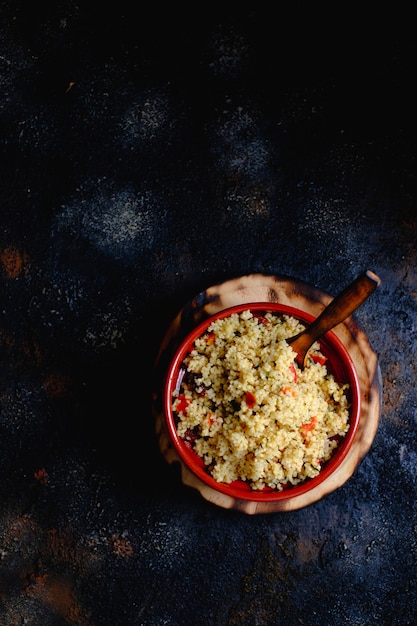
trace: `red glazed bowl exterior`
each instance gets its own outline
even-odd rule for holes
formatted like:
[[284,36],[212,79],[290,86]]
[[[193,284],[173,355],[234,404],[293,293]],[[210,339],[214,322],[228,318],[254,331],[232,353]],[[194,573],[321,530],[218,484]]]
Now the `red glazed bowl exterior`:
[[361,410],[361,395],[358,377],[353,361],[344,345],[333,331],[329,331],[319,340],[321,352],[327,357],[326,367],[339,383],[348,383],[350,387],[349,392],[350,407],[349,429],[330,459],[324,464],[319,474],[294,486],[285,487],[282,491],[269,488],[260,491],[252,489],[246,482],[238,480],[228,484],[217,482],[207,471],[203,461],[177,433],[174,413],[172,409],[172,393],[180,385],[182,377],[181,366],[186,355],[192,350],[195,340],[202,335],[214,320],[247,310],[259,313],[268,312],[293,316],[307,326],[316,319],[310,314],[293,307],[277,303],[258,302],[238,305],[221,311],[209,317],[194,328],[182,342],[176,351],[168,367],[164,386],[163,405],[165,421],[170,439],[181,460],[201,481],[213,489],[236,499],[260,502],[276,502],[305,494],[330,477],[340,466],[350,450],[358,429]]

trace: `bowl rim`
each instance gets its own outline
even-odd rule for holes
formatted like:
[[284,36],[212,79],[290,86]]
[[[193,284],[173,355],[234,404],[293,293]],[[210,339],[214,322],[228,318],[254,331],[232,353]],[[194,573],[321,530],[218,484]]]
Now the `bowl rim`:
[[270,311],[276,314],[286,314],[295,317],[305,324],[310,324],[316,317],[302,309],[277,302],[260,301],[242,303],[228,307],[209,315],[195,326],[181,341],[176,348],[167,368],[163,388],[162,404],[164,420],[169,436],[180,459],[191,472],[207,486],[223,494],[238,500],[246,500],[258,502],[276,502],[301,496],[320,485],[338,470],[348,454],[358,430],[361,411],[361,392],[358,374],[352,358],[342,341],[333,330],[329,330],[318,341],[323,344],[324,348],[331,347],[340,355],[348,376],[351,393],[351,403],[349,420],[350,428],[338,447],[336,452],[323,466],[319,474],[315,477],[306,479],[297,485],[284,487],[282,491],[275,489],[254,490],[244,481],[234,481],[230,483],[222,483],[215,480],[206,470],[203,461],[178,435],[172,410],[172,392],[176,385],[177,375],[183,360],[195,341],[208,327],[213,321],[227,317],[234,313],[240,313],[247,310],[258,312]]

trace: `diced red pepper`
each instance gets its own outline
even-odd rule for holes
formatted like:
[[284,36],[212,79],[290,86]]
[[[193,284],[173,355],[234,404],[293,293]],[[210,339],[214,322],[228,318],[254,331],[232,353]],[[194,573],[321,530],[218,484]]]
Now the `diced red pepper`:
[[292,363],[291,362],[290,369],[292,376],[293,382],[296,383],[297,381],[297,371],[294,364]]
[[207,417],[208,425],[211,426],[215,423],[216,419],[216,414],[212,412],[210,412]]
[[327,359],[325,356],[317,354],[311,354],[311,359],[316,363],[323,365],[326,363]]
[[176,406],[176,411],[179,413],[184,413],[191,402],[192,401],[183,394],[178,395],[178,403]]
[[266,326],[270,324],[270,321],[264,316],[259,313],[253,313],[253,317],[255,317],[258,321],[260,323]]
[[247,405],[249,408],[253,408],[255,406],[256,402],[256,398],[254,394],[250,392],[246,392],[245,397],[245,401]]
[[313,416],[310,421],[310,422],[303,423],[300,428],[301,433],[304,438],[306,438],[307,434],[312,431],[316,427],[317,423],[317,417]]
[[213,332],[211,332],[207,334],[206,341],[207,345],[211,345],[215,342],[216,338],[216,334]]

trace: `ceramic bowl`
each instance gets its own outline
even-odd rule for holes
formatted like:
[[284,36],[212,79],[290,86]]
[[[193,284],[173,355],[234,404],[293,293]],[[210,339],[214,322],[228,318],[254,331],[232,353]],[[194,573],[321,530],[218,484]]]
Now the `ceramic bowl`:
[[295,307],[269,302],[258,302],[256,303],[246,303],[230,307],[212,315],[197,325],[183,340],[175,352],[167,368],[162,399],[164,417],[169,438],[183,463],[202,482],[216,491],[238,500],[272,503],[306,494],[331,477],[340,467],[349,452],[358,429],[361,410],[361,393],[357,374],[354,363],[343,343],[333,331],[328,331],[319,341],[321,353],[327,358],[326,365],[328,372],[332,374],[338,383],[348,383],[349,387],[347,394],[350,405],[349,414],[349,429],[346,435],[341,438],[330,459],[324,462],[318,475],[291,486],[285,485],[281,490],[266,487],[262,490],[255,490],[245,481],[237,480],[230,483],[217,482],[210,474],[202,459],[194,451],[190,443],[181,438],[177,432],[177,417],[173,409],[173,394],[175,390],[179,391],[184,374],[183,360],[193,348],[197,338],[205,333],[210,324],[216,319],[226,317],[249,309],[258,315],[268,312],[279,315],[285,314],[294,317],[307,327],[315,319],[312,315]]

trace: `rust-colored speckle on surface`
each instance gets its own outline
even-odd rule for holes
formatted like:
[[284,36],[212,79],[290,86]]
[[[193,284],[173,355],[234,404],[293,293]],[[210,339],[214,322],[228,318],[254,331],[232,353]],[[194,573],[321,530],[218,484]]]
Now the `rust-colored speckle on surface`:
[[70,533],[64,532],[54,528],[52,528],[47,531],[47,552],[65,563],[70,564],[75,567],[78,567],[80,560],[77,550],[79,546],[75,543],[74,539]]
[[34,530],[35,528],[35,524],[31,518],[25,515],[22,515],[17,517],[12,520],[8,529],[8,533],[11,540],[17,542],[25,542],[29,540],[33,537]]
[[56,374],[52,373],[45,378],[42,385],[49,395],[51,396],[60,398],[68,395],[70,391],[70,379],[64,375]]
[[49,484],[49,477],[45,469],[41,468],[34,473],[34,478],[41,483],[45,485]]
[[64,619],[75,626],[87,626],[91,623],[89,615],[83,616],[83,611],[75,599],[72,581],[62,576],[51,575],[46,573],[39,574],[41,575],[34,576],[27,588],[27,593],[37,598],[38,601],[50,607],[56,615],[63,617]]
[[22,345],[22,352],[26,359],[29,359],[34,362],[38,365],[42,362],[42,355],[40,347],[38,343],[34,342],[33,344],[26,343]]
[[133,555],[133,549],[130,541],[125,538],[113,536],[112,538],[113,548],[113,552],[118,556],[128,559]]
[[19,277],[23,271],[26,271],[28,264],[28,257],[26,252],[18,250],[17,248],[7,247],[0,252],[0,261],[4,272],[9,279],[15,279]]

